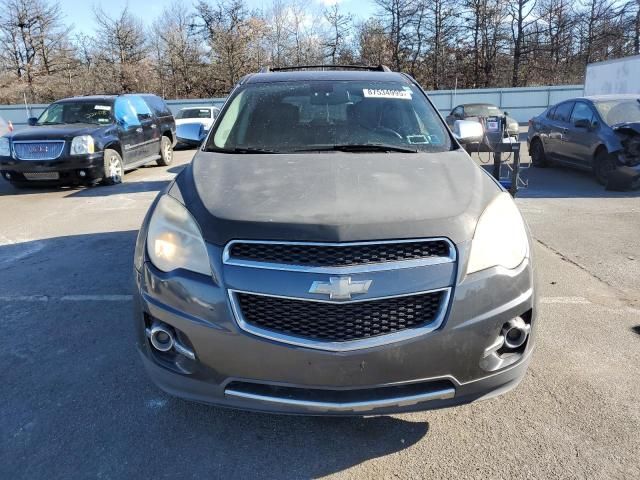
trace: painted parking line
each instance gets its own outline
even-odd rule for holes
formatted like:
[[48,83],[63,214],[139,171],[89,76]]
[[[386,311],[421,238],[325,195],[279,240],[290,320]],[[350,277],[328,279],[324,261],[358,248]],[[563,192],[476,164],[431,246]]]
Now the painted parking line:
[[561,296],[557,297],[544,297],[540,298],[540,302],[544,304],[588,304],[592,303],[587,299],[583,297],[575,296]]
[[111,301],[115,302],[126,301],[131,301],[133,297],[132,295],[121,295],[115,294],[113,295],[67,295],[60,297],[60,301]]
[[0,296],[0,302],[50,302],[48,301],[73,302],[99,301],[114,302],[125,302],[133,300],[133,295],[109,294],[96,294],[92,295],[74,294],[69,295],[10,295]]

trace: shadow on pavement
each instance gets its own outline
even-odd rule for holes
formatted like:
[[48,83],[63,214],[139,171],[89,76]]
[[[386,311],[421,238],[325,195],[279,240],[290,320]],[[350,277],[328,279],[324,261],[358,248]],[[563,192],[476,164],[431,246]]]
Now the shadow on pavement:
[[[598,183],[590,172],[559,166],[554,166],[545,168],[526,168],[521,171],[521,177],[528,182],[528,186],[518,190],[518,198],[629,198],[640,197],[640,190],[636,189],[622,192],[610,191]],[[493,170],[493,163],[486,163],[481,165],[490,175]],[[506,176],[506,169],[503,168],[502,174]],[[528,157],[526,160],[525,166],[528,166]]]
[[0,317],[3,329],[0,344],[3,354],[3,386],[0,390],[0,475],[4,478],[84,478],[100,476],[110,478],[315,478],[339,472],[371,459],[401,451],[422,440],[428,432],[429,424],[392,417],[352,418],[292,417],[229,410],[173,399],[156,388],[146,376],[135,346],[131,301],[134,247],[136,230],[51,238],[0,246]]
[[143,181],[125,182],[117,185],[107,186],[98,186],[90,188],[78,189],[65,196],[68,197],[98,197],[114,195],[159,191],[166,187],[170,182],[170,180],[163,180],[159,181]]
[[18,188],[12,185],[8,182],[0,178],[0,197],[5,196],[30,195],[34,195],[46,193],[57,192],[62,190],[71,191],[77,190],[83,187],[65,187],[46,185],[37,185],[39,184],[30,185],[26,188]]
[[172,167],[167,170],[170,173],[178,175],[186,166],[188,166],[188,162],[187,164],[177,165]]
[[637,325],[631,328],[631,330],[635,333],[639,335],[640,335],[640,325]]

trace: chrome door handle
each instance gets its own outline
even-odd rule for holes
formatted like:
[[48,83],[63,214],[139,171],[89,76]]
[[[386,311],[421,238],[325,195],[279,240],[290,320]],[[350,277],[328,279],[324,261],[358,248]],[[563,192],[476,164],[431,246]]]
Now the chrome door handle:
[[136,132],[138,133],[142,133],[143,131],[143,129],[141,127],[137,127],[139,128],[136,128]]

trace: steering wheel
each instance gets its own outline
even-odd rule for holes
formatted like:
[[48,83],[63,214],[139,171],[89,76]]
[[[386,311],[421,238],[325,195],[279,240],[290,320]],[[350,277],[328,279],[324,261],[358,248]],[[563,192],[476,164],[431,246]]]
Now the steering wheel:
[[404,138],[400,133],[390,128],[381,126],[379,126],[374,129],[375,133],[376,132],[387,135],[392,136],[398,139],[403,140]]

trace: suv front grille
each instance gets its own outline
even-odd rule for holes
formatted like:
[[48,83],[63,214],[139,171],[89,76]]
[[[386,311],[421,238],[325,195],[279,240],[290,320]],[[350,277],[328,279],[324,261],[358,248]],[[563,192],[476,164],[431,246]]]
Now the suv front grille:
[[447,295],[445,290],[437,291],[406,296],[348,303],[330,303],[268,296],[248,293],[236,292],[236,297],[242,319],[248,325],[285,335],[318,341],[341,342],[360,340],[410,329],[427,326],[438,319]]
[[450,243],[444,240],[424,240],[403,242],[350,244],[326,244],[267,243],[249,242],[234,242],[229,249],[229,258],[255,262],[292,265],[311,267],[341,267],[374,264],[423,259],[434,257],[448,257],[452,255]]
[[57,140],[55,141],[23,141],[13,143],[13,148],[18,159],[23,160],[50,160],[58,158],[61,154],[64,147],[64,140]]

